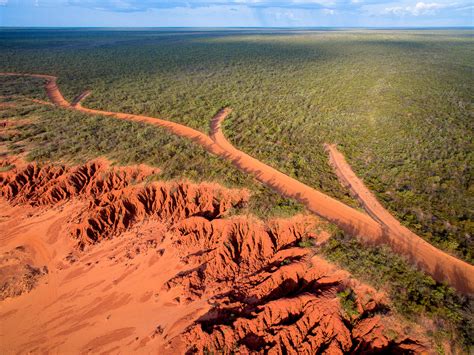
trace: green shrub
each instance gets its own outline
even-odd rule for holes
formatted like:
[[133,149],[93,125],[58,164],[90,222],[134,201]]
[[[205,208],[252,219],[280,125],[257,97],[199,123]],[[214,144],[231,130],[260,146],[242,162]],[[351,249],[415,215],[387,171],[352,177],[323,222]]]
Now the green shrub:
[[452,288],[444,284],[437,283],[429,276],[419,271],[403,258],[391,252],[389,248],[384,246],[378,247],[370,247],[362,245],[354,239],[339,232],[326,243],[322,249],[324,256],[349,271],[356,277],[380,289],[386,289],[395,308],[402,315],[414,321],[418,321],[420,316],[424,315],[434,319],[440,331],[445,332],[445,336],[454,342],[458,341],[466,346],[472,345],[473,336],[473,300],[460,295]]

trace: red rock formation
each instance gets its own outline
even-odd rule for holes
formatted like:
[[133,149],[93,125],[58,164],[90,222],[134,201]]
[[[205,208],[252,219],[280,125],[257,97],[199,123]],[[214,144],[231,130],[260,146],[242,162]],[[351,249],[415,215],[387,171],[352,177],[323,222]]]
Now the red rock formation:
[[141,182],[148,176],[158,172],[158,169],[152,169],[146,166],[110,168],[109,164],[104,160],[97,160],[72,168],[68,168],[64,166],[58,166],[30,164],[20,169],[15,169],[0,175],[1,194],[13,204],[19,204],[23,203],[35,206],[47,205],[69,200],[74,197],[81,196],[99,197],[108,192],[122,189],[134,182]]
[[[83,344],[79,335],[65,335],[70,327],[80,323],[101,340],[95,346],[105,346],[110,333],[114,342],[124,338],[120,344],[136,351],[134,340],[142,338],[141,344],[151,351],[153,345],[161,351],[199,353],[215,351],[247,353],[294,354],[365,352],[423,352],[428,346],[421,336],[406,333],[391,313],[385,295],[351,278],[348,272],[339,269],[315,254],[315,248],[308,248],[310,244],[317,245],[328,238],[327,233],[320,231],[322,223],[316,216],[301,216],[264,222],[248,216],[223,217],[233,207],[238,207],[248,200],[247,191],[226,189],[216,184],[180,182],[143,182],[155,170],[144,167],[110,167],[105,161],[96,161],[77,167],[29,165],[0,174],[1,195],[13,204],[27,204],[45,209],[74,200],[81,202],[65,228],[83,246],[100,242],[121,235],[124,243],[115,243],[116,249],[107,246],[116,240],[107,241],[97,246],[102,251],[96,255],[90,247],[69,257],[49,256],[48,267],[54,268],[48,280],[51,289],[43,289],[44,294],[64,294],[60,300],[68,304],[71,310],[58,318],[62,305],[54,301],[48,311],[39,303],[46,300],[30,292],[33,301],[18,309],[35,307],[41,327],[55,325],[59,335],[47,342],[38,338],[44,349],[53,352],[57,343],[71,342],[72,350],[89,349],[75,347]],[[134,314],[137,309],[154,309],[159,312],[156,301],[164,307],[179,307],[182,319],[171,319],[163,314],[152,321],[156,326],[143,330],[136,318],[119,318],[108,325],[84,304],[94,304],[98,296],[115,301],[120,291],[124,300],[117,303],[114,314]],[[44,227],[51,234],[47,240],[38,240],[37,234],[29,232],[26,241],[33,249],[37,241],[43,250],[49,241],[67,237],[54,235],[56,228]],[[82,288],[91,284],[92,275],[110,275],[117,275],[97,281],[99,289],[82,293]],[[35,349],[31,343],[15,338],[15,350],[25,352]],[[26,314],[11,312],[5,321],[13,325]],[[120,281],[129,277],[135,277],[140,287],[131,288]],[[88,299],[77,306],[69,301],[69,294]],[[24,233],[21,229],[9,232],[9,240]],[[24,334],[36,334],[36,330],[24,324]],[[117,329],[127,329],[126,333],[115,337]],[[152,266],[164,259],[158,271]],[[99,328],[92,326],[98,322],[107,330]]]
[[180,220],[195,216],[202,216],[209,219],[221,218],[225,212],[232,207],[244,203],[247,197],[246,192],[226,191],[214,184],[203,184],[195,185],[188,183],[172,183],[154,183],[147,186],[135,186],[113,191],[92,200],[89,205],[87,215],[77,224],[74,236],[80,239],[82,245],[93,243],[124,231],[134,224],[147,218],[157,218],[168,223],[172,224]]
[[[425,349],[426,343],[410,339],[400,328],[390,329],[384,326],[389,308],[383,294],[352,279],[348,273],[337,268],[314,254],[313,249],[300,247],[299,243],[315,228],[315,219],[300,217],[285,221],[275,220],[265,224],[239,217],[224,221],[206,221],[200,218],[183,221],[176,226],[179,233],[174,244],[181,251],[183,259],[192,262],[193,267],[170,280],[165,286],[166,290],[176,287],[184,287],[187,302],[209,296],[213,308],[184,333],[188,353],[211,351],[250,353],[300,354],[385,351],[418,352]],[[341,291],[349,290],[352,296],[350,313],[341,306]],[[387,330],[397,335],[394,339],[383,334]]]
[[31,164],[21,169],[15,169],[0,176],[1,195],[14,204],[28,204],[32,206],[52,205],[69,200],[75,197],[89,200],[89,205],[86,210],[79,213],[79,221],[72,232],[80,241],[81,246],[93,243],[124,231],[137,222],[149,217],[153,217],[170,223],[194,216],[202,216],[209,219],[219,218],[230,208],[244,203],[248,198],[248,193],[244,190],[232,190],[224,189],[216,184],[203,183],[198,185],[182,182],[156,182],[145,185],[133,185],[144,181],[146,177],[159,171],[145,166],[110,168],[106,161],[98,160],[72,168],[57,166]]

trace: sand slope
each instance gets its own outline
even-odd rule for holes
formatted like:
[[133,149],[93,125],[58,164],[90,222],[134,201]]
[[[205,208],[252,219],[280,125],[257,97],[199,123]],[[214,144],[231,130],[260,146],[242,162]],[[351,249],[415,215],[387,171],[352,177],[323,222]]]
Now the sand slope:
[[[218,350],[239,352],[308,354],[374,351],[420,353],[428,351],[431,345],[420,334],[424,330],[407,328],[390,311],[390,306],[383,294],[355,280],[348,274],[315,255],[312,249],[299,246],[302,241],[313,240],[317,245],[329,236],[318,229],[322,222],[312,215],[264,222],[244,216],[222,217],[249,199],[247,191],[226,189],[214,184],[192,184],[185,182],[143,182],[155,170],[145,167],[109,167],[107,162],[99,160],[75,167],[30,164],[0,175],[2,217],[0,228],[7,232],[0,236],[0,277],[15,276],[15,270],[5,269],[3,256],[20,247],[27,251],[31,266],[49,270],[37,280],[36,285],[16,297],[7,296],[0,305],[0,353],[154,353],[167,354],[198,353]],[[350,291],[351,309],[342,308],[338,292]]]

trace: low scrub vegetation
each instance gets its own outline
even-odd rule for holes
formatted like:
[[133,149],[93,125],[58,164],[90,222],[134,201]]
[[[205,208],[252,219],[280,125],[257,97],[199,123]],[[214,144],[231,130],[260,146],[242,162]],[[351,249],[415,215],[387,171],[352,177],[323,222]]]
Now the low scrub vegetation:
[[27,119],[26,123],[3,135],[2,139],[7,143],[11,154],[28,153],[28,159],[36,161],[51,161],[78,164],[100,156],[105,156],[122,165],[142,163],[161,168],[160,180],[184,178],[194,181],[214,181],[230,187],[244,187],[252,190],[252,197],[247,210],[260,217],[277,216],[289,216],[298,211],[302,211],[302,206],[293,201],[284,198],[260,184],[253,183],[252,177],[242,173],[229,163],[210,154],[200,147],[185,139],[169,134],[166,130],[137,123],[121,121],[103,116],[89,116],[81,113],[23,102],[19,107],[9,109],[0,114],[0,118],[7,118],[13,121]]
[[[412,230],[438,246],[472,262],[474,251],[473,240],[471,168],[473,164],[472,140],[466,138],[473,130],[472,104],[473,92],[471,31],[259,31],[135,31],[131,32],[90,30],[69,32],[5,30],[0,33],[0,71],[47,73],[58,76],[61,89],[69,99],[86,89],[94,90],[85,104],[91,107],[152,115],[184,123],[206,132],[211,117],[220,107],[228,105],[235,109],[224,125],[225,133],[237,147],[284,172],[347,203],[354,204],[337,180],[328,164],[322,143],[337,143],[357,173],[378,196],[382,203]],[[104,135],[98,143],[104,153],[110,145],[114,154],[130,162],[144,160],[159,152],[146,150],[163,146],[164,141],[154,144],[148,142],[153,136],[151,128],[127,137],[127,144],[115,145],[117,138]],[[1,95],[18,94],[37,97],[43,95],[36,82],[0,77]],[[163,154],[186,154],[191,159],[175,158],[175,162],[193,166],[197,172],[183,169],[184,174],[200,176],[221,174],[206,168],[206,174],[200,174],[202,159],[195,160],[195,148],[186,142]],[[86,138],[76,130],[60,143],[60,150],[81,149]],[[300,206],[280,200],[280,213],[291,213]],[[180,167],[166,174],[179,175]],[[96,127],[104,121],[96,120]]]
[[[339,231],[321,250],[325,257],[351,272],[355,277],[368,283],[380,289],[385,289],[398,312],[412,321],[419,322],[424,318],[431,320],[433,331],[430,335],[439,340],[448,340],[452,345],[466,350],[473,346],[474,332],[474,302],[472,298],[467,298],[458,294],[449,286],[435,282],[432,278],[415,269],[403,258],[394,254],[388,247],[366,247]],[[346,308],[350,309],[351,302],[350,291],[346,290],[340,293],[341,302]]]

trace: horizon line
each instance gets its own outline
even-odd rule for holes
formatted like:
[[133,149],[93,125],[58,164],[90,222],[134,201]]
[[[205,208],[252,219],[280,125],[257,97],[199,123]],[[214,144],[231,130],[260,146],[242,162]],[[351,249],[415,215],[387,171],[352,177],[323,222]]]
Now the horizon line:
[[0,29],[202,29],[278,29],[474,29],[474,26],[461,26],[463,25],[455,26],[0,26]]

